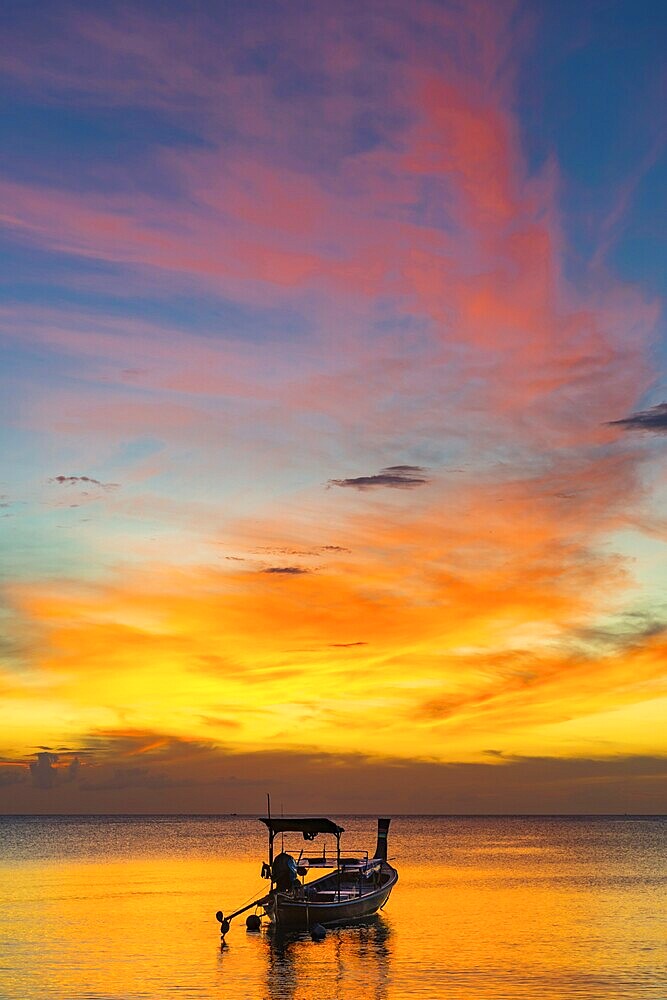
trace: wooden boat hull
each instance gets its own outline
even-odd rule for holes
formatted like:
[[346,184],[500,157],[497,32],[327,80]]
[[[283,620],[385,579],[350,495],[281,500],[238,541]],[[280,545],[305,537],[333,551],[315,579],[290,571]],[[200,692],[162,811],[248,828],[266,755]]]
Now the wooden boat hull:
[[355,898],[322,902],[313,900],[297,900],[285,893],[274,893],[264,908],[271,921],[277,928],[287,931],[307,931],[318,924],[325,927],[333,927],[362,921],[376,913],[385,905],[398,878],[398,874],[391,866],[386,865],[386,879],[376,889]]

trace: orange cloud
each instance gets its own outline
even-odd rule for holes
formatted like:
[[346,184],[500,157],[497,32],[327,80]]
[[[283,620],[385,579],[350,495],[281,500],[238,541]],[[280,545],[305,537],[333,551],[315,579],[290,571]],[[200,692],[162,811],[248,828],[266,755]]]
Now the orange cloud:
[[[88,720],[107,705],[118,720],[184,737],[207,733],[224,700],[223,718],[241,724],[231,732],[225,723],[219,731],[236,746],[354,748],[361,738],[372,753],[413,756],[428,731],[432,757],[477,758],[482,738],[509,741],[514,752],[536,753],[550,725],[655,700],[664,644],[661,635],[638,628],[635,645],[574,653],[581,629],[616,606],[618,613],[630,579],[621,561],[595,550],[595,541],[624,520],[621,496],[617,513],[590,477],[583,488],[573,477],[567,497],[550,478],[538,478],[437,491],[412,509],[412,492],[397,507],[376,501],[368,512],[345,510],[334,532],[349,550],[330,555],[305,523],[275,538],[275,548],[292,551],[292,573],[266,573],[266,560],[256,558],[225,570],[204,566],[126,566],[116,583],[69,586],[25,586],[12,591],[21,613],[45,638],[31,665],[42,686]],[[598,469],[602,486],[616,475],[617,466]],[[643,734],[637,729],[630,751],[645,750]],[[370,734],[367,730],[369,714],[377,717]],[[238,538],[244,526],[239,522],[231,536]]]

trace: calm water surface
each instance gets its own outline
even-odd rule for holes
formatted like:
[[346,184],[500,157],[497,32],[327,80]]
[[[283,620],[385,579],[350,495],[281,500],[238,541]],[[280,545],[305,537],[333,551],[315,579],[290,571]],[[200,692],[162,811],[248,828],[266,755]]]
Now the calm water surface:
[[[233,923],[226,950],[220,952],[216,909],[229,911],[266,890],[258,872],[265,854],[263,830],[255,819],[228,817],[154,817],[0,818],[0,997],[4,1000],[127,1000],[169,997],[286,1000],[394,1000],[411,997],[469,1000],[576,1000],[667,999],[666,818],[394,818],[389,847],[401,878],[384,912],[366,926],[329,931],[325,942],[276,940],[270,932],[246,934],[243,917]],[[361,817],[338,817],[345,828],[347,848],[375,846],[375,820]]]

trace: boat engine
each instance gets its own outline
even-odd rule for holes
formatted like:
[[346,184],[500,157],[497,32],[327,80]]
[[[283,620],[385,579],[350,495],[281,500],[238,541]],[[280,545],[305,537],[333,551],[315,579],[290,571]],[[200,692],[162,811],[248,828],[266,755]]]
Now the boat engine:
[[279,892],[287,892],[292,890],[298,885],[297,868],[297,863],[291,855],[285,852],[281,852],[273,861],[272,874],[273,879]]

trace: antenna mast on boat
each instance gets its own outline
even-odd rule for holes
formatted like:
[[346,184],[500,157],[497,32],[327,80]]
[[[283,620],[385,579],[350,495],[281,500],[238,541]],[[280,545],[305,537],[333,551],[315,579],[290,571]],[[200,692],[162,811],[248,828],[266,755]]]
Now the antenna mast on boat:
[[271,814],[270,797],[270,793],[267,792],[267,814],[269,822],[268,826],[269,836],[269,865],[272,866],[273,862],[273,837],[271,825]]

